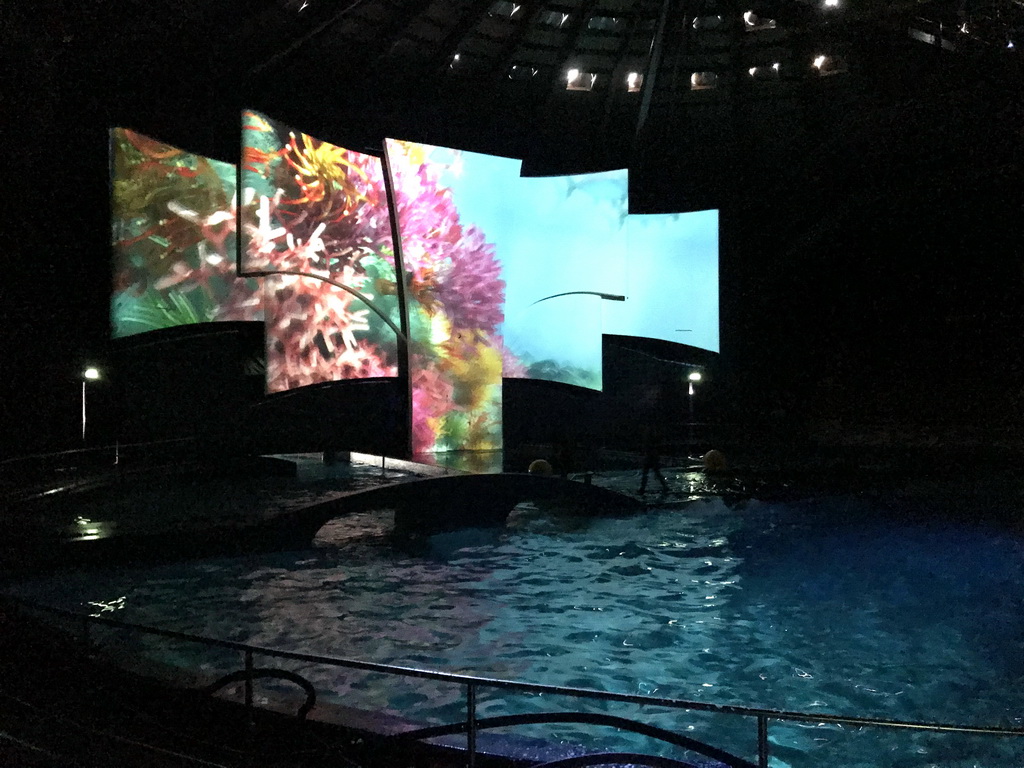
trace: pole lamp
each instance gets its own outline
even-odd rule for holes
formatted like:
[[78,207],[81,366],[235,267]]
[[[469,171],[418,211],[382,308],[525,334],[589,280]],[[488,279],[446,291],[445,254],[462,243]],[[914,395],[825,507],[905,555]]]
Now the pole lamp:
[[87,404],[87,385],[89,381],[95,381],[101,379],[101,374],[98,368],[92,366],[88,366],[82,371],[81,392],[81,413],[82,441],[85,442],[86,436],[87,414],[86,406]]
[[688,392],[689,414],[689,422],[690,442],[693,443],[694,433],[694,406],[695,384],[702,380],[702,374],[698,371],[693,371],[688,374]]

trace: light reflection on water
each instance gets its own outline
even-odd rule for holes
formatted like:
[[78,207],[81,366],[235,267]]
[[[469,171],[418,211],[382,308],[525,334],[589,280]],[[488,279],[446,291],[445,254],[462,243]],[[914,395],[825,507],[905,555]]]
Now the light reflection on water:
[[[751,502],[734,511],[716,499],[631,517],[586,520],[548,516],[523,506],[503,530],[476,530],[433,537],[414,553],[394,548],[388,536],[392,516],[387,511],[349,516],[325,526],[314,550],[105,573],[71,574],[24,584],[18,592],[51,604],[94,611],[113,610],[127,620],[272,647],[509,679],[729,704],[897,719],[1021,726],[1024,709],[1024,553],[1021,542],[999,532],[950,524],[896,523],[878,510],[847,500],[791,506]],[[1024,741],[935,736],[809,725],[772,725],[774,765],[1018,766],[1024,763]],[[347,705],[440,722],[464,717],[464,692],[431,682],[382,682],[380,676],[298,664],[290,666]],[[750,721],[591,701],[587,707],[669,727],[752,756],[757,727]],[[172,663],[228,672],[239,660],[145,639],[142,649]],[[570,702],[480,694],[480,716],[570,708]],[[568,740],[594,739],[576,726],[560,726],[557,735]]]

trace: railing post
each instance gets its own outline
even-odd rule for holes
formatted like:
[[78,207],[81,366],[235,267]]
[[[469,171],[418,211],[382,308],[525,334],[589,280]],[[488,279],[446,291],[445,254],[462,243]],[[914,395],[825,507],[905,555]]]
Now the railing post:
[[476,720],[476,686],[471,683],[467,685],[467,742],[468,764],[469,768],[475,768],[477,727]]
[[87,656],[90,651],[90,624],[89,615],[82,616],[82,638],[83,654]]
[[758,726],[758,762],[759,768],[768,768],[769,747],[768,736],[768,719],[766,715],[760,714],[757,716]]
[[244,664],[246,674],[245,681],[245,704],[250,723],[254,723],[253,710],[253,653],[251,649],[246,649]]

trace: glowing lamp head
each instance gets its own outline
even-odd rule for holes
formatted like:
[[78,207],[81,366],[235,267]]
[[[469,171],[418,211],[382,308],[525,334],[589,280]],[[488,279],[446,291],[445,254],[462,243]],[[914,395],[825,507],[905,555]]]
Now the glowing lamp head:
[[702,373],[696,371],[689,373],[688,378],[689,382],[698,382],[702,380]]
[[823,55],[818,55],[813,61],[813,66],[820,70],[825,63],[827,59],[827,57]]
[[580,74],[580,70],[576,68],[568,69],[567,76],[567,83],[571,84],[578,80]]
[[85,368],[82,375],[84,379],[89,380],[97,380],[101,378],[100,370],[95,367],[91,366]]

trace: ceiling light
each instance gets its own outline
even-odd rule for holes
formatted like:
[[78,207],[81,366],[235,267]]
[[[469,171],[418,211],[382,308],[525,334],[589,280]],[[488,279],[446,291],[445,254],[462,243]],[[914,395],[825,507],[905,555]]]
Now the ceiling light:
[[775,19],[760,17],[753,10],[747,11],[743,14],[744,27],[747,32],[753,32],[763,30],[774,29],[777,25]]
[[592,91],[597,78],[597,74],[581,71],[575,67],[567,72],[567,90],[580,91]]
[[712,16],[706,16],[693,18],[692,26],[694,30],[710,30],[715,29],[721,25],[723,20],[722,15],[716,15]]
[[717,73],[704,71],[706,72],[696,72],[692,73],[690,78],[691,90],[701,90],[715,88],[717,84],[718,78]]

